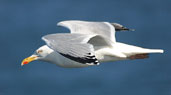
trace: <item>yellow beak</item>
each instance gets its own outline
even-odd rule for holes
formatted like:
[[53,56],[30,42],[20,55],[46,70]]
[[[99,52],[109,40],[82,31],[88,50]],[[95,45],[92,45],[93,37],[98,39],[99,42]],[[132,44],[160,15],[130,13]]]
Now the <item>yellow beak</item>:
[[35,56],[31,56],[26,58],[22,61],[21,66],[22,66],[31,62],[37,59],[39,57]]

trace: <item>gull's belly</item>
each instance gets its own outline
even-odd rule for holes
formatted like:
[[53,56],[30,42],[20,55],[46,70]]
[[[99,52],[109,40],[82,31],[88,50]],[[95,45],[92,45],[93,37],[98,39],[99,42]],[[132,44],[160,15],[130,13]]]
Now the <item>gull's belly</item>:
[[106,55],[100,55],[102,56],[97,56],[98,61],[101,62],[112,62],[121,60],[125,60],[125,59],[112,56]]
[[58,60],[61,62],[55,62],[56,65],[63,67],[70,68],[75,68],[84,67],[91,66],[86,64],[85,64],[74,61],[64,57],[60,58],[63,60]]
[[109,48],[103,48],[95,51],[95,55],[99,62],[109,62],[114,61],[125,60],[125,58],[121,58],[114,55],[113,56],[111,52],[114,52],[109,50],[112,50]]
[[48,61],[50,62],[57,65],[61,67],[72,68],[77,68],[91,66],[91,65],[80,63],[67,58],[56,52],[51,52],[53,53],[49,54],[49,58],[50,58],[52,59]]

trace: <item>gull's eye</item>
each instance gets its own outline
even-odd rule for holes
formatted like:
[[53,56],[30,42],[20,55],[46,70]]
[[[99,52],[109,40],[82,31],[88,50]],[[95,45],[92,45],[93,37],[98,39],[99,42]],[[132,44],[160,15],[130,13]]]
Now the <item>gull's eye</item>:
[[37,53],[42,53],[44,51],[42,50],[38,50]]

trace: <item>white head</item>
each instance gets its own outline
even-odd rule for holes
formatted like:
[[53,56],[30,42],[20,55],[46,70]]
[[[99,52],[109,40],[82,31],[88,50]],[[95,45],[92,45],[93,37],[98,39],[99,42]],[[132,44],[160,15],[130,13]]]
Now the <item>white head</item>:
[[22,66],[31,62],[37,60],[47,61],[47,59],[48,61],[47,56],[54,51],[51,49],[46,45],[43,45],[45,46],[42,46],[35,51],[34,54],[29,57],[25,58],[22,62],[21,64]]

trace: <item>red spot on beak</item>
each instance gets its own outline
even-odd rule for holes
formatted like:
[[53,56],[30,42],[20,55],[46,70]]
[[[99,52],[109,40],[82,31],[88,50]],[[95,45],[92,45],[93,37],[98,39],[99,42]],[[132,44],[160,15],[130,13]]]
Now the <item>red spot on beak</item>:
[[28,57],[23,60],[21,64],[21,66],[22,66],[31,62],[35,60],[36,60],[37,56],[30,56],[32,57]]
[[24,64],[28,64],[30,62],[26,61],[24,62],[22,63]]

